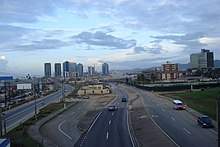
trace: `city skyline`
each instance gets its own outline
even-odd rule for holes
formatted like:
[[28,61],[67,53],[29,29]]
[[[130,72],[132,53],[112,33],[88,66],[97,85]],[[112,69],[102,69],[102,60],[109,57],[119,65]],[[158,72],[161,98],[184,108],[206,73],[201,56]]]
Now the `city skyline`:
[[70,61],[83,63],[85,67],[95,65],[98,71],[102,70],[102,64],[107,63],[111,65],[111,70],[142,68],[148,68],[154,66],[159,66],[167,61],[174,63],[190,63],[190,54],[200,52],[201,49],[206,49],[214,52],[214,59],[220,59],[220,52],[219,48],[220,44],[220,12],[218,0],[206,1],[186,0],[182,1],[174,0],[169,0],[143,1],[137,0],[133,1],[129,0],[115,0],[93,1],[89,0],[85,1],[67,0],[63,1],[57,0],[50,1],[46,0],[33,1],[25,0],[18,1],[14,0],[9,1],[3,0],[0,5],[0,74],[9,74],[14,76],[31,75],[43,75],[44,71],[43,64],[48,62],[53,64],[57,62],[62,63],[67,60]]

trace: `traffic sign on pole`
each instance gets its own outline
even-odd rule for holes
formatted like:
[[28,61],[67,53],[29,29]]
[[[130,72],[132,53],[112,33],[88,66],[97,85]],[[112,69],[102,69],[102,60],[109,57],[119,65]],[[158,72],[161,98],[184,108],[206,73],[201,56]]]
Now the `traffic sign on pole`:
[[13,80],[13,76],[0,76],[0,81],[2,81]]

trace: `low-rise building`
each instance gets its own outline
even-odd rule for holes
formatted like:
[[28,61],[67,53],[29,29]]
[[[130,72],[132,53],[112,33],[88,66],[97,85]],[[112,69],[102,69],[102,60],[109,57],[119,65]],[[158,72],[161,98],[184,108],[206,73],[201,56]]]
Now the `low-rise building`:
[[104,85],[100,84],[95,84],[97,85],[92,85],[84,86],[79,89],[77,93],[79,93],[77,94],[81,96],[83,95],[98,94],[108,94],[110,93],[110,89]]

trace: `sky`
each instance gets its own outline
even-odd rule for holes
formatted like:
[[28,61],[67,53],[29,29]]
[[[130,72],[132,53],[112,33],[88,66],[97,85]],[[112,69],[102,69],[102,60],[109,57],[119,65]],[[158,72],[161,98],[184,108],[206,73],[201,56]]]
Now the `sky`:
[[142,68],[148,68],[156,66],[160,66],[167,61],[184,64],[190,63],[190,53],[199,53],[203,49],[207,49],[214,52],[214,59],[220,59],[220,4],[219,0],[119,0],[0,0],[0,75],[8,75],[21,76],[29,74],[39,76],[44,74],[44,63],[52,63],[52,73],[54,70],[54,63],[62,63],[66,60],[84,64],[84,71],[87,71],[87,66],[96,66],[96,70],[99,71],[102,63],[108,63],[111,70]]

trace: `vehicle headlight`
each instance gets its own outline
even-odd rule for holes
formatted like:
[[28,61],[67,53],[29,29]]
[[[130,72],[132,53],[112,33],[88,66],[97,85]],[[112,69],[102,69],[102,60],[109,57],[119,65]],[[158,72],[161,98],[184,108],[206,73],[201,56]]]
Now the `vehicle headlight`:
[[203,125],[206,125],[206,123],[203,123]]

